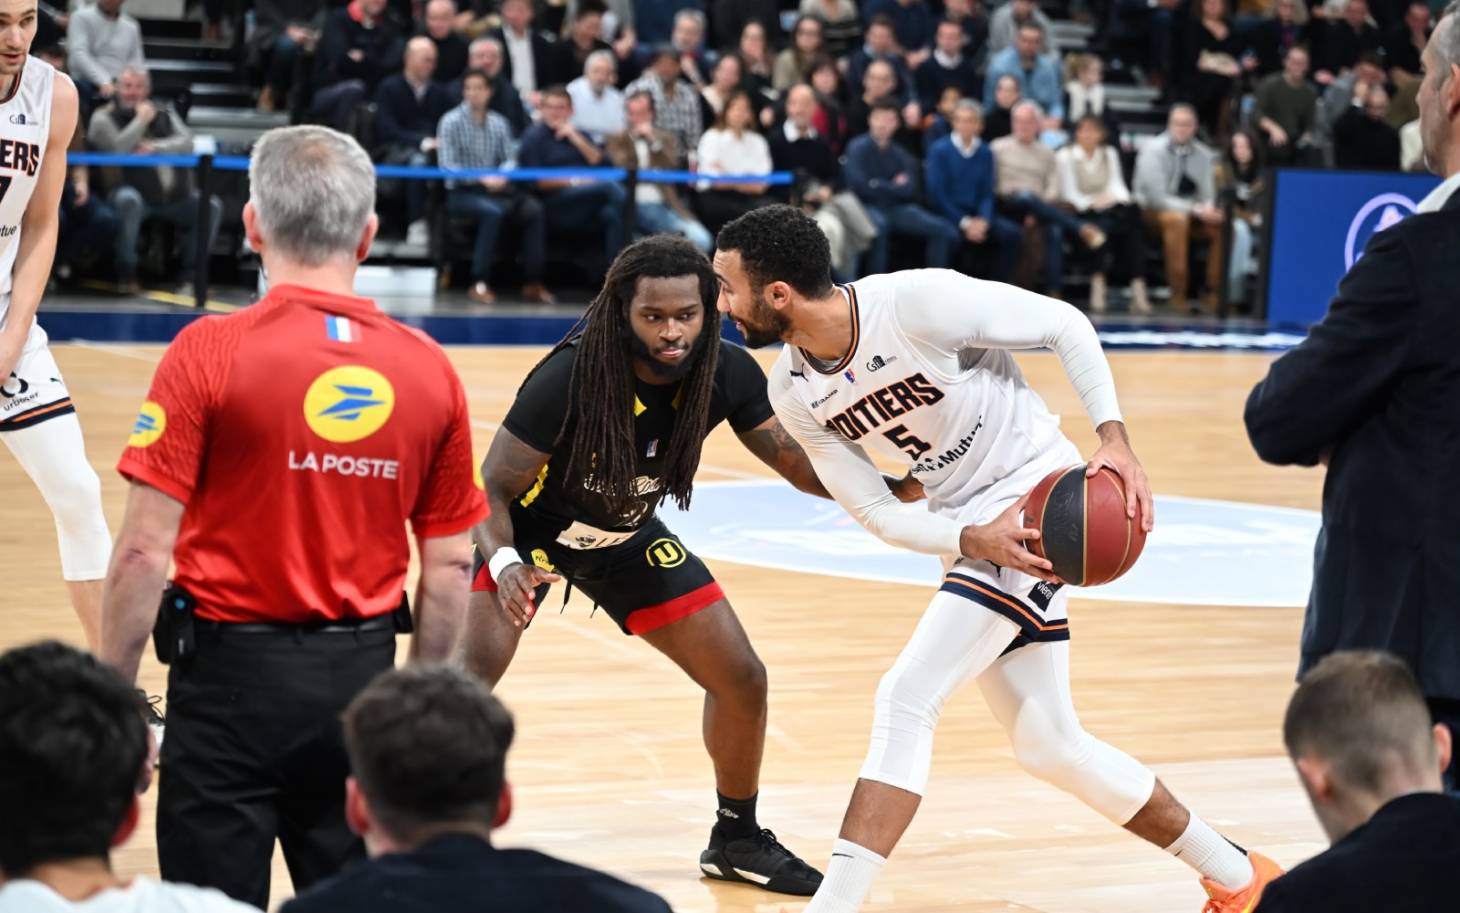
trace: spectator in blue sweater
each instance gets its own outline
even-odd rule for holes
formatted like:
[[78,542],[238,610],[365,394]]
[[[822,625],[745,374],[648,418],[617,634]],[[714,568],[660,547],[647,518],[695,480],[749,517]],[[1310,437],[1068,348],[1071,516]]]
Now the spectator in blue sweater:
[[993,252],[993,266],[991,278],[1002,281],[1008,278],[1017,259],[1022,238],[1021,226],[994,213],[994,161],[990,149],[978,138],[982,125],[982,109],[976,102],[965,99],[955,108],[952,120],[953,133],[930,148],[926,166],[926,195],[937,213],[957,225],[964,241],[976,247],[991,247]]
[[[453,105],[445,87],[431,78],[437,63],[437,50],[430,37],[418,36],[407,42],[401,73],[386,77],[377,88],[374,99],[376,107],[374,160],[381,163],[426,166],[430,164],[437,145],[436,130],[441,118]],[[424,181],[408,180],[402,182],[407,211],[407,243],[424,246],[428,241],[429,233],[424,217],[426,186]]]
[[[621,184],[582,177],[539,181],[537,187],[541,195],[549,229],[597,232],[603,240],[606,266],[617,255],[623,243],[623,217],[626,195]],[[518,155],[518,165],[525,168],[589,168],[606,164],[604,150],[572,126],[572,98],[563,87],[552,87],[541,93],[539,110],[542,120],[523,133]]]
[[868,21],[879,15],[886,16],[893,23],[896,40],[902,51],[908,68],[914,70],[929,57],[933,41],[934,19],[924,0],[867,0],[863,8],[864,19]]
[[921,195],[920,164],[914,156],[894,140],[901,121],[901,113],[895,102],[883,101],[874,105],[869,117],[869,132],[853,140],[847,150],[843,172],[846,183],[861,201],[869,217],[878,230],[877,238],[864,256],[863,272],[871,275],[888,271],[890,240],[892,235],[912,235],[926,241],[926,267],[944,269],[963,238],[955,224],[931,213],[920,204]]
[[944,90],[951,86],[957,88],[963,97],[976,98],[981,95],[981,80],[974,58],[964,51],[965,32],[960,24],[950,20],[941,20],[937,26],[935,51],[915,71],[916,91],[922,110],[931,113],[936,109]]
[[1034,100],[1046,114],[1043,130],[1060,131],[1064,115],[1064,102],[1059,61],[1053,56],[1041,55],[1040,48],[1044,38],[1044,28],[1033,21],[1019,27],[1013,45],[992,56],[985,75],[985,107],[994,105],[994,90],[1001,76],[1013,76],[1019,83],[1022,97]]

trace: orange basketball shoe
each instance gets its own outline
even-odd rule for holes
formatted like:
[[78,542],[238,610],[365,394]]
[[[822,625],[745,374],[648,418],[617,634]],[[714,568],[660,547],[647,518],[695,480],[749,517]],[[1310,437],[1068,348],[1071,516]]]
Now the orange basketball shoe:
[[1248,857],[1254,869],[1254,876],[1248,884],[1239,890],[1230,890],[1217,883],[1205,878],[1201,878],[1201,884],[1209,898],[1201,913],[1251,913],[1256,908],[1267,885],[1285,873],[1274,860],[1255,852],[1249,852]]

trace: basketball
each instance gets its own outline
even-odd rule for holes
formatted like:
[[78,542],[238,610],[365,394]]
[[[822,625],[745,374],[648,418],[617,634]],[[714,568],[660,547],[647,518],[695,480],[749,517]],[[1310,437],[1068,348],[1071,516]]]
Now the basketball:
[[1104,466],[1092,477],[1087,477],[1084,464],[1052,472],[1039,482],[1031,493],[1024,512],[1026,525],[1040,530],[1040,538],[1026,542],[1029,551],[1050,561],[1055,574],[1066,583],[1078,586],[1096,586],[1116,580],[1132,567],[1142,552],[1146,536],[1139,515],[1133,519],[1127,517],[1125,485],[1119,474]]

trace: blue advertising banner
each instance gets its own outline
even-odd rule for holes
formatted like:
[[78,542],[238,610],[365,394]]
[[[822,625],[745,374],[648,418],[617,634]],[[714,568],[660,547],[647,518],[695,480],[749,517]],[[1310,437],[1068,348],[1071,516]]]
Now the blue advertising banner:
[[1425,196],[1440,182],[1432,175],[1296,170],[1283,169],[1275,173],[1267,263],[1267,319],[1277,325],[1308,326],[1322,319],[1342,277],[1362,253],[1371,236],[1410,215]]

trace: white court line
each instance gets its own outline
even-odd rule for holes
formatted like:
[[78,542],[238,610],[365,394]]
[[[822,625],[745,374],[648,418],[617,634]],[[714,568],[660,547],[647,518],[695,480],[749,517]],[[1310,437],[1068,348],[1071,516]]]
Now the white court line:
[[156,363],[160,361],[161,356],[153,353],[141,351],[126,345],[94,342],[84,340],[74,339],[63,344],[94,351],[109,353],[117,356]]

